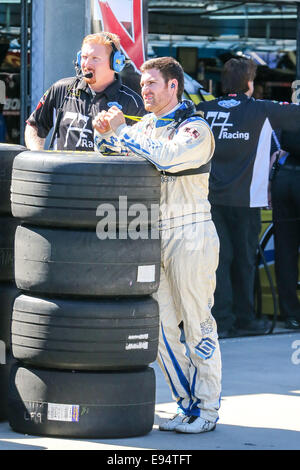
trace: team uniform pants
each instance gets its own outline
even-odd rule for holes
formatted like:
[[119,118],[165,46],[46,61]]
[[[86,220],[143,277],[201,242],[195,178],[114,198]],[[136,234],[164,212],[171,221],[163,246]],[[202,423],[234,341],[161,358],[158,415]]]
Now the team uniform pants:
[[220,403],[221,387],[221,360],[216,323],[211,314],[215,285],[215,272],[218,264],[219,240],[213,222],[210,220],[175,228],[161,232],[162,244],[162,260],[160,286],[155,296],[159,303],[161,324],[159,345],[158,362],[172,391],[173,397],[177,402],[180,409],[187,415],[200,416],[212,422],[217,421]]
[[219,263],[216,275],[217,282],[215,294],[215,300],[212,312],[216,320],[219,332],[228,330],[233,327],[242,328],[246,328],[255,318],[255,295],[254,297],[257,252],[259,239],[259,235],[261,228],[260,213],[260,209],[256,208],[216,205],[212,204],[211,209],[212,216],[220,241],[220,252]]
[[273,212],[275,251],[275,268],[280,310],[281,315],[286,319],[296,319],[300,321],[300,304],[298,296],[297,288],[299,272],[298,266],[299,260],[300,236],[300,166],[295,167],[297,169],[287,169],[283,166],[276,175],[272,183],[272,200]]

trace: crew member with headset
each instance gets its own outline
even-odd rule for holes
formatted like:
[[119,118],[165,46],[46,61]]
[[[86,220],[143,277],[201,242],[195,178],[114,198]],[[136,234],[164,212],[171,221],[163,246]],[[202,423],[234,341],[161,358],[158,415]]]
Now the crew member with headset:
[[42,97],[37,107],[28,119],[25,131],[25,144],[31,150],[42,150],[45,144],[45,140],[50,131],[54,127],[50,144],[50,148],[61,150],[94,151],[94,139],[92,123],[93,118],[102,110],[107,110],[112,106],[117,106],[128,117],[127,121],[129,125],[133,124],[135,117],[142,116],[146,113],[141,97],[130,88],[123,84],[119,75],[126,63],[125,57],[120,50],[120,41],[118,36],[109,32],[102,32],[86,36],[83,40],[82,47],[77,57],[76,76],[62,79],[53,84]]

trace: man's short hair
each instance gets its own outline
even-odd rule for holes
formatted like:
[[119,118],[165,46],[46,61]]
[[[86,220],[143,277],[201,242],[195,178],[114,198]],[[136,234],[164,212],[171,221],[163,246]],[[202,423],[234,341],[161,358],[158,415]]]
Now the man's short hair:
[[230,93],[243,93],[247,92],[249,88],[247,83],[250,81],[254,81],[256,75],[257,65],[252,59],[242,58],[230,58],[224,65],[221,75],[221,80],[223,92],[227,94]]
[[99,33],[89,34],[83,39],[82,46],[87,43],[93,43],[108,46],[107,49],[109,53],[111,52],[112,48],[112,43],[115,45],[116,49],[120,50],[120,40],[119,36],[113,33],[109,32],[101,32]]
[[181,101],[184,90],[184,72],[182,66],[174,58],[170,57],[161,57],[157,58],[150,59],[143,64],[140,69],[143,74],[146,70],[155,69],[159,70],[163,77],[166,83],[170,80],[176,79],[178,83],[178,87],[177,94],[178,101]]

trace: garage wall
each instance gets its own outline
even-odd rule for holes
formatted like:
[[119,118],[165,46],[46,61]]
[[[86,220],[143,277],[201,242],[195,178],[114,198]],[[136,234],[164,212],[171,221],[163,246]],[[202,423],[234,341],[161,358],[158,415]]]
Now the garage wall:
[[32,45],[31,68],[32,77],[31,104],[31,109],[35,108],[40,98],[50,85],[57,80],[64,77],[73,76],[75,72],[73,62],[76,57],[76,53],[80,49],[83,37],[90,32],[90,0],[32,0]]

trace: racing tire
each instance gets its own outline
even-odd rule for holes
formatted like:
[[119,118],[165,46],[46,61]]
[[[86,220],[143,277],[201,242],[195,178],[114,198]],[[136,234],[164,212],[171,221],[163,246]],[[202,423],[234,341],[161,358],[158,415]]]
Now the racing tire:
[[151,239],[151,232],[148,239],[112,239],[100,240],[94,231],[81,230],[54,229],[42,227],[19,225],[16,231],[15,242],[15,280],[17,287],[21,290],[37,294],[76,296],[127,296],[150,295],[158,289],[160,270],[160,239]]
[[65,152],[27,151],[17,157],[14,162],[12,177],[11,199],[13,215],[27,223],[52,227],[95,228],[98,222],[106,218],[108,210],[112,212],[115,219],[116,227],[126,227],[132,222],[137,220],[141,226],[158,226],[160,191],[160,175],[154,166],[141,157],[127,156],[104,156],[86,152]]
[[0,165],[1,169],[0,174],[0,214],[11,214],[11,210],[10,191],[12,174],[13,162],[15,157],[22,152],[26,150],[26,148],[20,145],[0,143]]
[[20,295],[20,291],[18,290],[13,282],[0,282],[0,303],[1,307],[0,312],[0,339],[5,345],[6,351],[11,350],[11,326],[13,307],[15,299]]
[[155,376],[153,368],[149,368],[139,371],[115,372],[89,372],[67,371],[27,368],[20,364],[13,366],[10,378],[9,393],[9,408],[8,417],[11,428],[16,432],[33,435],[70,437],[77,438],[124,438],[145,435],[151,431],[154,420],[155,398]]
[[159,314],[157,302],[152,297],[138,298],[83,300],[55,299],[31,297],[26,295],[20,295],[14,302],[12,325],[12,350],[15,358],[30,366],[59,369],[94,370],[121,370],[144,367],[155,361],[157,355],[159,331]]
[[19,223],[18,219],[15,218],[10,215],[0,215],[0,281],[10,281],[14,280],[14,247],[15,235],[16,229]]

